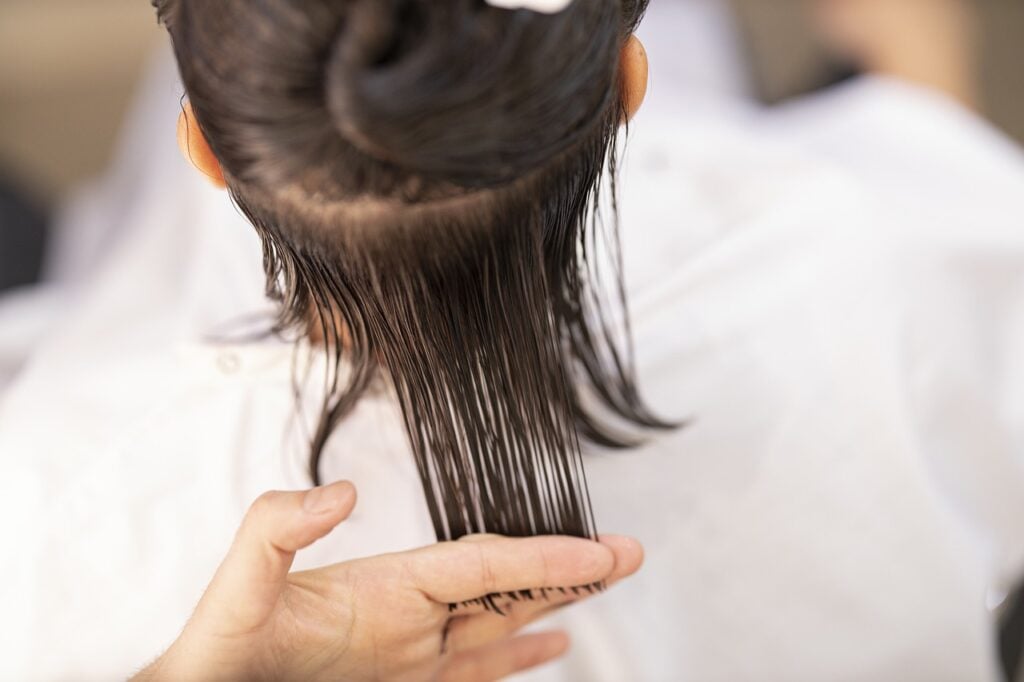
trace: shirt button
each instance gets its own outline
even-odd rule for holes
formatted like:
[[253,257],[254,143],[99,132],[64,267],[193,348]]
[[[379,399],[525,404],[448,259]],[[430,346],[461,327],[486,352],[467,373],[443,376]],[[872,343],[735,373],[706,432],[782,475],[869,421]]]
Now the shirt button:
[[236,352],[222,352],[217,355],[216,364],[218,370],[224,374],[229,375],[237,373],[241,367],[241,360]]

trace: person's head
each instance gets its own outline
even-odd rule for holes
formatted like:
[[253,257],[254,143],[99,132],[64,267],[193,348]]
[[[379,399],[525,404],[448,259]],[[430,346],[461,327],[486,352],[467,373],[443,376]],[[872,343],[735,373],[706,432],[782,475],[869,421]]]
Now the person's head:
[[624,443],[609,417],[644,426],[665,426],[644,408],[596,283],[602,186],[613,198],[617,131],[643,99],[647,63],[633,33],[648,0],[577,0],[557,14],[501,9],[476,0],[154,0],[172,38],[189,103],[179,132],[188,153],[207,175],[222,181],[263,240],[268,293],[280,306],[279,329],[317,340],[334,363],[330,401],[313,444],[312,475],[331,429],[353,406],[378,367],[389,378],[400,403],[439,536],[486,530],[517,534],[556,532],[593,533],[578,463],[579,435],[607,445]]

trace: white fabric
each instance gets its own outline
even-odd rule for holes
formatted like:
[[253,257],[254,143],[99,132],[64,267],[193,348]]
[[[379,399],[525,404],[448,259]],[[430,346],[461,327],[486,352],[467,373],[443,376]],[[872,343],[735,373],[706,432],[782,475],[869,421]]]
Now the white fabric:
[[30,356],[38,342],[56,322],[64,306],[64,299],[59,288],[50,286],[30,286],[6,293],[0,299],[0,396],[4,389],[19,373],[26,358]]
[[[693,418],[693,425],[627,455],[592,454],[587,472],[600,528],[640,537],[648,551],[643,572],[605,595],[560,616],[576,642],[569,659],[533,676],[539,680],[996,680],[989,590],[1005,588],[1024,566],[1024,160],[1013,145],[940,98],[892,83],[869,81],[743,130],[719,117],[690,115],[654,63],[656,88],[633,129],[623,191],[625,247],[643,389],[662,414]],[[222,195],[207,188],[177,157],[172,131],[180,91],[167,79],[154,93],[147,162],[139,167],[132,193],[107,210],[132,227],[0,402],[0,528],[8,548],[0,562],[0,679],[109,679],[125,676],[172,641],[212,574],[249,502],[265,489],[306,487],[301,431],[292,417],[290,349],[278,343],[235,344],[210,340],[248,312],[264,310],[257,240]],[[331,441],[325,460],[327,478],[350,478],[361,490],[353,519],[298,558],[298,569],[423,544],[433,539],[421,493],[393,404],[380,391],[367,398]]]

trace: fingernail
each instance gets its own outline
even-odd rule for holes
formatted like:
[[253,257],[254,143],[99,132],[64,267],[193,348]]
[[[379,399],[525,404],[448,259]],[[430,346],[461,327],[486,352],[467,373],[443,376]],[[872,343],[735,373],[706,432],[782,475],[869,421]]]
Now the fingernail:
[[336,509],[341,505],[337,495],[332,495],[327,492],[327,486],[321,486],[310,490],[305,494],[303,505],[304,510],[308,513],[318,515],[330,512]]

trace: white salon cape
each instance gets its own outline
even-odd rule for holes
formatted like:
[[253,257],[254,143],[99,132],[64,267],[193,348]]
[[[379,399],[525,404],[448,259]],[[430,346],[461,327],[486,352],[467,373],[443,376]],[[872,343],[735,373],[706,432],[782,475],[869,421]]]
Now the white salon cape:
[[[573,638],[572,654],[526,679],[600,681],[973,681],[998,679],[992,607],[1024,570],[1024,154],[986,124],[937,95],[883,80],[864,80],[769,116],[697,104],[671,77],[672,31],[659,32],[647,29],[654,67],[650,100],[633,127],[624,173],[623,232],[641,386],[659,413],[693,422],[628,454],[590,453],[587,473],[600,529],[639,537],[648,551],[642,572],[612,590],[557,617]],[[257,239],[223,195],[208,188],[178,157],[173,132],[180,93],[166,62],[152,81],[111,178],[78,203],[65,256],[78,263],[73,292],[48,308],[52,319],[0,399],[0,680],[106,680],[126,677],[160,653],[178,634],[223,555],[249,503],[264,490],[308,487],[302,428],[291,393],[292,349],[281,341],[231,342],[247,315],[265,310]],[[360,499],[352,518],[297,558],[298,569],[430,543],[434,538],[405,436],[386,391],[374,391],[336,432],[322,461],[325,478],[354,480]]]

